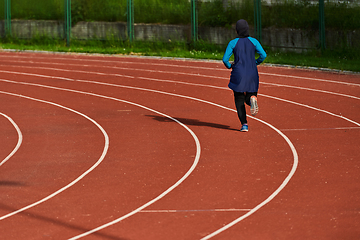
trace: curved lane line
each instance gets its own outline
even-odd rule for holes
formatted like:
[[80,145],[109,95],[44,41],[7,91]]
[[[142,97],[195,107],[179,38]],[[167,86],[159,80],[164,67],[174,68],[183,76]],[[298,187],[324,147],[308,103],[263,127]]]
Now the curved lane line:
[[98,227],[68,239],[71,240],[79,239],[106,228],[110,226],[120,222],[123,220],[132,216],[153,204],[154,203],[164,197],[174,189],[180,185],[183,181],[189,177],[196,167],[198,163],[200,158],[200,154],[201,150],[200,143],[197,137],[190,128],[187,127],[187,126],[176,119],[162,113],[158,112],[154,110],[150,110],[149,108],[143,107],[144,108],[158,114],[166,117],[176,122],[182,126],[188,131],[190,132],[196,143],[196,156],[193,164],[189,170],[187,171],[185,175],[169,188],[161,194],[155,198],[134,210],[127,214],[112,221],[102,225]]
[[261,94],[257,94],[259,95],[273,99],[289,103],[300,106],[304,107],[317,111],[325,113],[330,115],[333,116],[343,119],[354,124],[358,126],[360,126],[360,123],[357,122],[345,117],[341,115],[335,114],[328,111],[317,108],[307,105],[299,103],[292,101],[279,98],[267,95]]
[[[339,93],[328,91],[316,89],[288,85],[271,83],[261,82],[261,84],[273,86],[284,87],[304,90],[324,93],[338,96],[351,98],[355,99],[360,100],[360,98],[355,96]],[[38,67],[30,67],[33,68],[57,71],[72,72],[76,72],[80,73],[100,75],[105,76],[109,76],[124,77],[133,79],[136,77],[132,76],[119,74],[115,74],[96,72],[76,70],[71,70],[54,68]],[[203,84],[183,82],[182,81],[166,80],[152,78],[144,77],[138,77],[136,78],[151,81],[165,82],[181,84],[186,85],[200,86],[220,89],[224,89],[229,90],[229,88],[215,86]],[[0,72],[14,74],[32,76],[47,78],[64,80],[71,81],[79,81],[81,80],[70,79],[72,78],[59,77],[37,74],[18,72],[9,71],[5,70],[0,70]],[[209,76],[201,75],[196,75],[200,77],[217,78],[224,80],[224,77]],[[172,72],[167,72],[170,73]]]
[[100,129],[104,136],[105,140],[105,145],[101,156],[95,164],[82,174],[69,184],[55,192],[44,198],[34,203],[15,211],[0,217],[0,220],[3,220],[9,217],[29,209],[46,201],[50,199],[69,188],[78,182],[83,178],[89,173],[92,171],[102,162],[106,155],[109,147],[109,138],[105,130],[95,121],[89,117],[84,114],[64,106],[54,103],[34,98],[18,94],[0,91],[0,94],[4,94],[22,98],[52,105],[58,107],[59,107],[77,114],[87,119],[97,126]]
[[[268,123],[259,119],[249,116],[250,117],[268,126],[274,130],[283,137],[290,147],[294,158],[294,162],[292,168],[290,172],[283,182],[275,192],[262,202],[254,208],[249,211],[249,212],[221,228],[207,236],[206,236],[200,240],[203,240],[209,239],[217,235],[233,226],[251,215],[257,211],[262,207],[268,203],[274,198],[283,190],[290,180],[295,173],[298,165],[298,155],[294,146],[287,136],[277,129]],[[119,85],[113,84],[106,84],[99,82],[75,80],[78,81],[96,84],[101,84],[119,87],[123,87],[128,88],[140,90],[150,91],[158,93],[167,94],[180,97],[184,97],[189,99],[207,103],[213,105],[229,110],[236,112],[235,110],[213,103],[203,100],[181,95],[163,92],[155,90],[151,90],[133,87]],[[290,103],[312,109],[318,111],[326,113],[330,115],[338,117],[357,125],[360,126],[360,123],[358,123],[342,116],[334,114],[330,112],[299,103],[262,94],[263,96]],[[114,224],[124,219],[122,219],[113,223],[110,223],[102,228],[99,227],[96,231],[98,231],[104,228]],[[87,235],[80,235],[76,237],[69,239],[74,240],[82,237]]]
[[268,123],[264,121],[257,119],[255,120],[257,120],[268,126],[278,133],[279,135],[283,137],[290,147],[291,150],[293,155],[294,160],[293,161],[293,165],[291,171],[279,187],[266,199],[248,212],[240,217],[229,223],[221,228],[210,234],[200,239],[202,240],[206,240],[211,238],[217,235],[233,226],[246,218],[250,216],[261,208],[267,204],[277,196],[286,186],[291,179],[293,175],[294,175],[298,165],[298,155],[296,150],[293,144],[292,143],[285,134],[284,134],[279,130]]
[[[252,214],[269,202],[284,188],[291,178],[291,177],[295,172],[297,165],[297,161],[295,161],[292,170],[288,176],[277,190],[270,196],[264,201],[249,212],[243,216],[235,220],[222,228],[207,236],[202,239],[208,239],[216,235],[234,225]],[[272,128],[285,138],[286,141],[292,145],[292,149],[294,157],[294,161],[296,157],[298,159],[297,154],[295,149],[290,141],[283,133],[272,126],[260,120],[262,122],[266,124]],[[230,109],[233,111],[235,110]],[[224,107],[222,108],[227,108],[225,107]]]
[[[278,132],[288,143],[293,152],[294,158],[294,162],[293,167],[291,171],[288,176],[277,190],[263,202],[246,214],[230,223],[217,231],[206,237],[203,239],[208,239],[231,227],[245,218],[251,215],[263,206],[269,202],[285,187],[295,172],[298,163],[298,159],[296,151],[292,144],[286,136],[281,132],[272,126],[267,124],[261,120],[254,118],[255,119],[262,122],[266,124]],[[335,116],[342,118],[355,124],[359,126],[359,123],[338,115],[319,109],[306,105],[286,100],[265,95],[264,96],[291,103],[298,105],[316,110]],[[125,86],[113,84],[109,84],[90,81],[74,80],[72,81],[78,81],[96,84],[100,84],[112,86],[123,87],[135,89],[140,90],[146,90],[140,88]],[[175,96],[181,96],[176,94],[166,93],[154,90],[151,91],[159,93],[167,94]],[[223,106],[213,103],[210,104],[227,109],[235,112],[235,110],[227,108]],[[200,100],[198,99],[186,96],[182,96],[190,99],[195,100]],[[200,102],[204,102],[211,103],[206,101],[202,100]],[[117,222],[124,220],[122,219]],[[76,237],[72,239],[77,239]],[[95,230],[99,231],[100,229]],[[112,223],[111,225],[116,223]]]
[[2,113],[0,113],[0,115],[1,115],[8,119],[12,124],[16,130],[18,135],[18,139],[17,144],[13,150],[4,160],[0,162],[0,166],[1,166],[6,162],[17,152],[21,145],[22,144],[23,136],[20,129],[17,125],[11,118],[6,115]]
[[[262,207],[268,203],[274,198],[283,190],[290,180],[295,173],[296,169],[298,165],[298,156],[295,148],[287,136],[277,129],[268,123],[256,118],[249,116],[250,117],[265,124],[274,130],[283,137],[290,147],[293,153],[294,161],[292,168],[289,174],[282,183],[276,191],[265,200],[250,211],[246,214],[205,237],[202,240],[210,239],[211,238],[226,230],[239,222],[248,217],[257,211]],[[125,86],[113,84],[108,84],[90,81],[75,80],[76,81],[113,86],[153,92],[170,95],[174,96],[181,97],[206,103],[225,109],[235,112],[235,110],[226,107],[218,104],[195,98],[181,95],[146,89],[134,87]],[[145,208],[137,208],[135,212],[130,215],[125,215],[124,217],[117,219],[112,222],[108,223],[86,233],[76,236],[70,239],[73,240],[78,239],[105,228],[119,222],[132,215],[140,211]],[[274,97],[263,95],[263,96],[290,103],[309,108],[314,110],[323,112],[343,119],[359,126],[360,124],[356,122],[346,118],[342,116],[337,115],[324,110],[319,109],[306,105]],[[32,85],[39,85],[37,84],[29,84]]]
[[[128,86],[124,85],[112,84],[100,82],[84,80],[75,80],[75,81],[102,85],[118,87],[139,90],[155,92],[157,93],[169,95],[185,98],[202,102],[213,105],[229,110],[236,112],[237,111],[220,105],[218,104],[199,99],[187,96],[176,94],[160,91],[141,88]],[[277,100],[308,108],[317,111],[321,112],[343,119],[352,123],[358,126],[360,126],[360,124],[355,121],[354,121],[343,116],[332,113],[328,111],[317,108],[307,105],[288,100],[275,97],[263,94],[259,94],[257,95]],[[228,90],[228,88],[222,88],[220,89]],[[250,117],[255,119],[255,118],[251,116],[247,116]],[[1,78],[0,81],[4,81]],[[202,86],[206,86],[208,85],[204,85]],[[211,87],[210,84],[209,87]]]
[[262,84],[274,86],[281,87],[292,88],[296,89],[312,91],[317,92],[330,94],[339,96],[351,98],[355,99],[360,100],[360,97],[358,97],[346,94],[339,93],[333,92],[322,90],[309,88],[303,87],[294,86],[290,85],[279,84],[269,83],[260,83]]
[[[69,89],[53,87],[45,85],[13,82],[19,84],[28,85],[65,91],[98,97],[117,101],[133,105],[166,117],[176,122],[186,129],[192,136],[196,144],[196,155],[193,163],[189,170],[185,174],[185,175],[174,184],[161,194],[155,198],[131,212],[117,219],[112,222],[99,227],[98,228],[82,234],[81,237],[88,235],[92,233],[100,230],[108,226],[116,223],[135,214],[159,200],[181,184],[194,170],[199,162],[200,156],[201,151],[200,142],[194,132],[188,127],[180,121],[165,114],[144,106],[139,104],[111,97],[85,92]],[[77,182],[86,175],[89,171],[88,171],[82,175],[77,179],[65,187],[52,194],[45,198],[35,203],[21,209],[10,214],[0,217],[0,221],[15,214],[24,211],[45,201],[51,198],[75,184]],[[70,110],[70,109],[57,104],[41,100],[38,100],[30,97],[26,97],[22,95],[8,93],[0,91],[0,93],[16,96],[22,97],[33,100],[47,103],[64,108]],[[92,170],[95,168],[93,166]],[[72,111],[77,112],[73,110]],[[73,238],[76,239],[76,237]]]
[[[303,79],[313,81],[327,82],[331,83],[348,85],[355,86],[360,86],[360,84],[344,82],[318,78],[302,77],[301,76],[287,75],[271,73],[263,72],[259,72],[259,74],[264,75],[280,77],[288,78]],[[164,63],[151,63],[151,65],[158,66],[174,67],[185,68],[199,69],[206,70],[229,71],[228,69],[224,68],[210,68],[206,67],[188,66]],[[149,63],[142,62],[120,61],[113,61],[105,60],[104,62],[102,59],[101,62],[116,63],[121,63],[141,65],[149,65]],[[81,61],[99,62],[101,60],[88,59],[81,59]],[[74,60],[78,62],[80,59],[58,58],[54,58],[52,59],[67,60]],[[12,61],[10,62],[31,63],[35,63],[32,61]],[[126,68],[122,68],[125,69],[132,69],[138,71],[147,71],[143,69]],[[80,66],[89,66],[94,67],[98,65],[83,65],[77,64]],[[52,63],[44,62],[37,62],[36,63],[46,64],[50,64]],[[175,74],[183,74],[185,73],[179,72],[172,72]],[[186,60],[189,62],[198,62],[200,61],[196,61]],[[171,59],[175,61],[180,61],[184,62],[184,60],[177,60]],[[97,66],[100,67],[108,67],[106,66]],[[221,61],[217,62],[222,64],[222,62]],[[40,58],[44,59],[41,57],[37,57],[35,58]],[[23,58],[28,58],[24,56]],[[117,68],[115,67],[110,67],[113,68]],[[10,56],[5,56],[8,57]],[[166,60],[168,59],[163,59]],[[62,63],[57,63],[60,64]],[[76,64],[71,64],[74,65]]]
[[353,86],[360,86],[360,84],[344,82],[338,81],[330,80],[315,78],[305,77],[289,75],[277,74],[263,72],[259,72],[260,75],[276,76],[277,77],[288,78],[303,79],[313,81],[327,82],[330,83],[341,84]]
[[[295,173],[298,163],[298,158],[296,150],[290,140],[279,130],[270,124],[262,120],[249,116],[250,117],[268,126],[274,130],[283,137],[290,147],[292,151],[294,159],[292,169],[279,188],[264,201],[258,205],[253,209],[244,216],[249,216],[258,210],[272,200],[287,184]],[[174,189],[176,184],[179,185],[186,178],[180,179],[177,183],[170,188],[161,195],[140,207],[129,213],[115,220],[108,223],[100,226],[94,229],[69,239],[69,240],[73,240],[78,239],[91,234],[98,231],[115,224],[139,212],[153,203],[157,201],[163,197],[169,192]],[[79,93],[111,99],[118,101],[127,102],[127,101],[117,99],[96,94],[78,91],[76,90],[66,89],[55,87],[38,84],[24,83],[9,81],[18,84],[28,85],[41,87],[60,90]],[[186,96],[153,90],[137,88],[129,87],[134,89],[153,92],[171,95],[202,102],[235,112],[236,110],[228,108],[224,106],[204,100]],[[197,147],[198,151],[196,156],[197,162],[200,155],[200,145],[197,141]],[[196,166],[194,161],[194,164],[188,172],[186,173],[186,177],[188,177]],[[140,105],[128,102],[129,103],[138,106],[142,106]],[[195,134],[192,133],[193,137],[197,139]],[[184,127],[188,129],[187,125],[183,125]],[[235,221],[229,228],[236,223]],[[175,119],[179,124],[182,124]],[[227,230],[225,229],[220,231]],[[155,113],[161,114],[157,112]],[[241,218],[241,220],[245,218]]]
[[[257,95],[277,100],[294,104],[300,106],[304,107],[321,112],[340,118],[350,122],[358,126],[360,126],[357,122],[345,117],[341,115],[335,114],[328,111],[317,108],[307,105],[288,100],[263,94],[259,94]],[[77,80],[68,78],[64,79],[65,78],[60,78],[58,79],[64,80],[78,82],[90,83],[95,84],[110,86],[125,88],[140,90],[144,90],[146,91],[147,89],[122,85],[107,83],[93,81],[85,80]],[[230,90],[227,88],[208,85],[202,84],[192,84],[190,83],[185,85],[191,85],[204,87],[215,88],[225,90]],[[42,87],[42,85],[29,83],[19,82],[14,81],[10,80],[0,79],[0,81],[14,83],[25,84]],[[154,90],[150,90],[153,92],[175,96],[180,97],[185,97],[182,95],[175,94]],[[57,77],[54,77],[45,75],[41,75],[41,77],[47,78],[53,78],[57,79]],[[194,100],[197,98],[193,98],[188,96],[187,96],[184,98],[186,98]],[[216,106],[221,107],[223,107],[217,104],[215,104]],[[346,95],[340,95],[343,96],[348,96]],[[206,101],[205,101],[207,103],[211,103]],[[168,80],[163,80],[166,81]],[[357,97],[352,97],[355,98]]]

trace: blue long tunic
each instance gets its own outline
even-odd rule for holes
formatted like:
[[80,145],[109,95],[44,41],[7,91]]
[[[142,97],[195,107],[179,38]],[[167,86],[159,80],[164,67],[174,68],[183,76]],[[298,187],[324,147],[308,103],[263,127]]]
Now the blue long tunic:
[[[223,62],[226,67],[232,70],[228,87],[234,91],[239,92],[258,92],[259,84],[259,78],[258,74],[257,65],[263,62],[266,57],[267,56],[260,43],[256,39],[251,37],[245,38],[237,38],[229,42],[227,48],[223,57]],[[228,61],[233,53],[234,55],[234,63],[232,64]],[[259,53],[259,58],[255,60],[255,52]]]

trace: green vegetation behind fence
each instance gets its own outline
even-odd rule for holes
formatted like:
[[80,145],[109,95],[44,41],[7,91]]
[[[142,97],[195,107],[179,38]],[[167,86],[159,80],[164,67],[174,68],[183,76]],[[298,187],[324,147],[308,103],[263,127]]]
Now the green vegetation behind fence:
[[[318,4],[311,4],[306,0],[299,1],[291,0],[277,1],[270,5],[262,3],[262,27],[298,28],[301,29],[306,28],[318,29]],[[135,18],[136,23],[190,24],[190,5],[189,0],[134,0]],[[230,26],[240,18],[247,19],[252,26],[254,17],[253,8],[253,0],[245,0],[230,2],[228,7],[224,7],[222,0],[202,1],[198,0],[199,26],[219,26],[221,27]],[[121,21],[126,22],[126,0],[72,0],[72,14],[73,24],[79,21],[107,21],[112,22]],[[64,0],[37,0],[36,2],[27,0],[12,0],[12,19],[19,19],[50,20],[62,20],[64,12]],[[325,8],[326,28],[343,30],[347,29],[351,30],[360,29],[360,5],[349,5],[346,3],[325,2]],[[0,1],[0,18],[4,18],[4,0]]]
[[[34,1],[24,0],[11,0],[11,11],[12,19],[23,19],[46,20],[63,20],[64,16],[64,0],[38,0]],[[1,0],[0,3],[0,13],[3,20],[4,17],[4,10],[5,0]]]

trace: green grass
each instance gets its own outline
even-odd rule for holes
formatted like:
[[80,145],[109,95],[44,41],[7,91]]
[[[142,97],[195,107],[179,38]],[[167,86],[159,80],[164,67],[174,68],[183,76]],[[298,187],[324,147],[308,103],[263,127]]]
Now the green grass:
[[360,50],[354,51],[350,53],[346,50],[340,50],[336,51],[332,50],[326,50],[322,53],[314,50],[310,52],[301,54],[297,53],[275,52],[267,51],[268,55],[266,62],[275,64],[294,65],[292,66],[310,67],[323,68],[334,69],[343,71],[347,71],[360,72],[360,60],[356,58],[357,54],[354,52],[360,53]]
[[[93,53],[108,54],[121,54],[130,55],[151,56],[183,58],[221,60],[225,50],[226,46],[215,45],[200,41],[195,46],[182,42],[138,42],[130,43],[127,41],[118,41],[116,40],[102,41],[93,40],[89,41],[81,41],[73,40],[68,48],[64,40],[56,40],[43,37],[40,37],[29,40],[11,39],[0,39],[0,48],[5,49],[32,50],[63,52]],[[325,51],[322,53],[319,51],[310,51],[306,53],[277,52],[265,47],[268,56],[264,63],[291,65],[296,66],[309,67],[326,68],[347,71],[360,72],[360,59],[356,56],[360,56],[360,50],[351,50],[341,49],[336,51],[332,50]]]

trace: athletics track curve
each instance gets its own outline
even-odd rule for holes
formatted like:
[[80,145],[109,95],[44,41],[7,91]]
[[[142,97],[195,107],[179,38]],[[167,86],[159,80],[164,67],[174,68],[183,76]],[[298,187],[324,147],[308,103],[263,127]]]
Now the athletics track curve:
[[[218,62],[180,61],[146,58],[107,57],[103,56],[1,53],[0,57],[1,89],[66,105],[92,116],[111,132],[109,154],[94,172],[54,199],[23,213],[0,222],[1,231],[17,239],[40,239],[44,238],[66,239],[89,232],[106,223],[115,223],[104,229],[85,236],[85,239],[250,239],[328,239],[335,235],[350,237],[358,236],[356,204],[356,185],[347,185],[358,177],[357,148],[359,128],[359,76],[335,74],[280,68],[261,67],[260,110],[259,121],[272,124],[286,135],[299,153],[299,168],[291,180],[290,178],[295,171],[292,154],[284,139],[266,125],[250,119],[250,132],[245,134],[238,132],[239,124],[234,112],[231,93],[226,87],[229,72]],[[123,104],[109,103],[110,98],[134,102],[168,114],[189,127],[199,139],[202,149],[199,165],[187,179],[164,198],[124,221],[117,222],[118,218],[133,210],[157,196],[185,173],[194,157],[194,147],[187,135],[163,116],[144,112]],[[40,179],[49,181],[40,188],[31,184],[32,178],[14,185],[0,184],[3,188],[14,195],[2,196],[0,211],[19,208],[16,202],[34,189],[40,196],[47,187],[52,189],[57,183],[38,162],[36,170]],[[69,147],[68,141],[82,142],[87,153],[96,155],[97,134],[92,135],[86,127],[87,132],[60,137],[60,143]],[[49,110],[25,105],[22,113],[10,107],[0,110],[13,117],[27,129],[25,118],[36,119],[31,113],[23,114],[25,108],[35,108],[36,113],[47,115]],[[0,170],[10,172],[23,167],[17,160],[18,153],[13,156]],[[289,180],[266,206],[261,204],[283,184],[285,178]],[[65,183],[66,171],[75,172],[79,170],[66,164],[62,172]],[[63,93],[59,89],[68,89],[89,94],[81,97],[74,93]],[[64,128],[74,126],[70,119],[64,118]],[[95,100],[94,95],[106,95],[109,99]],[[49,162],[47,168],[58,167],[62,164]],[[242,221],[250,213],[261,205],[259,211]],[[25,171],[16,176],[25,178],[30,174]],[[31,137],[37,133],[29,131],[27,136]],[[314,226],[314,222],[321,224],[322,228]],[[17,227],[9,231],[9,224]],[[54,138],[61,134],[55,130]],[[83,136],[81,140],[76,139],[76,135]],[[32,151],[24,148],[29,156]],[[32,226],[38,228],[35,235]],[[238,223],[230,227],[231,222]]]
[[[15,122],[8,116],[2,113],[0,113],[0,115],[7,119],[12,125],[15,129],[17,133],[18,137],[18,139],[15,148],[0,162],[0,166],[2,165],[13,156],[20,147],[22,142],[22,135],[21,131]],[[2,144],[2,148],[4,149],[5,148],[4,144]],[[7,130],[3,130],[3,132],[7,132]],[[6,134],[4,134],[3,137],[6,137]],[[0,124],[3,126],[6,124]],[[6,141],[7,143],[7,140]]]

